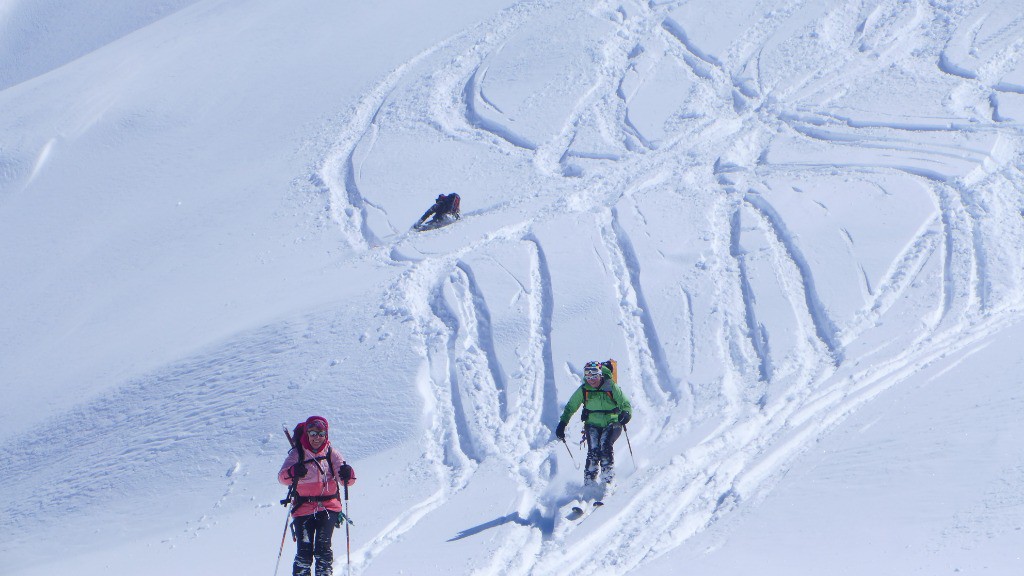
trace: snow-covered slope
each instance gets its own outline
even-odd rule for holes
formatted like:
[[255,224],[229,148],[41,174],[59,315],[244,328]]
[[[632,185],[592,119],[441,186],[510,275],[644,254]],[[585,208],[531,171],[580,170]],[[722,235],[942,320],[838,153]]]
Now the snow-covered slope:
[[[0,62],[0,485],[8,496],[0,516],[0,567],[5,574],[144,572],[150,574],[270,573],[285,519],[274,475],[287,449],[280,428],[318,412],[332,420],[332,440],[359,472],[351,497],[353,574],[679,574],[858,574],[1019,573],[1024,545],[1024,457],[1016,345],[1024,290],[1024,138],[1024,10],[1015,2],[702,0],[305,3],[221,0],[106,4],[87,13],[54,0],[0,6]],[[621,383],[636,409],[628,441],[617,443],[618,486],[606,506],[580,524],[562,518],[582,476],[551,431],[585,361],[618,358]],[[461,193],[464,218],[455,226],[420,234],[407,231],[435,195]],[[51,33],[74,19],[76,35]],[[335,538],[340,570],[346,544]]]
[[194,3],[199,0],[168,0],[141,2],[134,0],[105,0],[99,11],[96,6],[67,0],[7,0],[0,8],[0,88],[7,88],[55,69]]

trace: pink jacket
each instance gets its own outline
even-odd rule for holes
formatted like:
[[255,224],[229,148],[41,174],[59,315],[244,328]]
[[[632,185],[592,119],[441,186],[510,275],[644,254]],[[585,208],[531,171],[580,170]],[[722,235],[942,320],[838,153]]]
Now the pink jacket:
[[[330,465],[326,457],[331,444],[327,440],[318,452],[313,452],[308,446],[304,446],[305,464],[308,473],[303,477],[299,478],[296,490],[300,497],[327,497],[338,493],[342,482],[337,475],[345,460],[338,451],[330,449]],[[342,499],[344,495],[342,490],[339,498],[316,501],[307,501],[292,510],[292,517],[306,516],[322,510],[342,511]],[[298,450],[292,449],[286,458],[278,474],[278,480],[282,484],[291,486],[292,482],[291,467],[298,462]],[[356,479],[353,471],[353,476],[347,483],[350,487]],[[333,465],[334,476],[330,474]]]

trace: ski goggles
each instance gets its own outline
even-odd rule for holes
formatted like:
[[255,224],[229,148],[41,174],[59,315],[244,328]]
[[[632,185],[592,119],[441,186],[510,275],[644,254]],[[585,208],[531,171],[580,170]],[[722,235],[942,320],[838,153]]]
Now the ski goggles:
[[599,369],[588,369],[584,371],[584,378],[589,379],[599,378],[603,375]]
[[309,437],[326,438],[328,432],[321,430],[309,430],[307,433]]

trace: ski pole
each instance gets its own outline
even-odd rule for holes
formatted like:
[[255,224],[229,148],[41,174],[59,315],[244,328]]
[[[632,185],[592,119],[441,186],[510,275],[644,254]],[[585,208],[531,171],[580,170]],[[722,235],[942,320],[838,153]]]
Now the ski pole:
[[631,443],[629,439],[627,427],[623,423],[623,430],[625,433],[626,438],[628,447],[630,452],[632,461],[634,465],[634,469],[637,470],[637,466],[634,455],[632,450]]
[[278,576],[277,575],[279,568],[281,558],[283,553],[283,549],[287,533],[290,516],[290,509],[286,509],[286,520],[282,534],[281,542],[275,568],[274,576]]
[[[281,504],[286,507],[286,520],[283,532],[275,569],[274,576],[277,576],[282,555],[285,539],[287,534],[291,510],[292,509],[288,506],[292,501],[293,496],[295,493],[298,480],[296,476],[292,481],[285,499],[281,500]],[[287,427],[283,425],[283,429],[290,446],[294,448],[295,444]]]
[[566,448],[570,455],[570,457],[574,464],[574,468],[579,471],[579,466],[575,460],[574,456],[572,454],[571,450],[568,445],[564,437],[561,439]]
[[346,548],[347,562],[349,573],[351,573],[351,566],[350,533],[349,509],[348,481],[344,480],[344,499],[345,497],[344,507],[346,535]]

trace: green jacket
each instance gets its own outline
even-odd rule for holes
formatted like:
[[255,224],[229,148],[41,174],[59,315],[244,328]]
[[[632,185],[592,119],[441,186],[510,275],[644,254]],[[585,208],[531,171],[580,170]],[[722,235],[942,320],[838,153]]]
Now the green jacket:
[[619,416],[618,412],[632,412],[631,404],[622,391],[611,377],[607,374],[598,388],[591,387],[584,379],[581,386],[572,394],[565,407],[560,419],[561,423],[568,423],[580,406],[585,403],[584,408],[587,414],[585,421],[589,425],[602,428],[618,421]]

